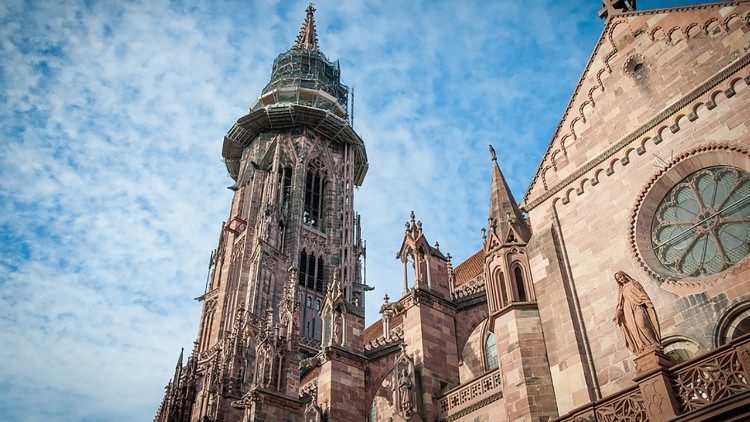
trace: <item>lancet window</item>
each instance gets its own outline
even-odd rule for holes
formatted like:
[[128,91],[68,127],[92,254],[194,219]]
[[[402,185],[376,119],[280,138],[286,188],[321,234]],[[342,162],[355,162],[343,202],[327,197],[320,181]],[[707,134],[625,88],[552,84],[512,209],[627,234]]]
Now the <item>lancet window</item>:
[[299,264],[298,281],[299,285],[323,293],[326,289],[325,273],[324,264],[322,257],[318,257],[316,258],[314,254],[308,254],[304,251],[300,252]]
[[305,186],[305,195],[303,217],[303,223],[322,231],[322,223],[321,219],[323,206],[324,192],[324,180],[319,170],[308,169]]
[[291,194],[292,176],[292,167],[284,167],[279,171],[278,178],[278,184],[280,191],[278,196],[282,212],[286,213],[289,206]]
[[489,332],[485,339],[485,360],[486,370],[490,371],[499,368],[497,349],[496,348],[496,341],[494,333]]
[[514,269],[513,274],[514,272],[514,279],[516,288],[517,296],[518,301],[522,301],[523,302],[528,300],[528,296],[526,292],[523,274],[523,271],[521,267],[517,265]]

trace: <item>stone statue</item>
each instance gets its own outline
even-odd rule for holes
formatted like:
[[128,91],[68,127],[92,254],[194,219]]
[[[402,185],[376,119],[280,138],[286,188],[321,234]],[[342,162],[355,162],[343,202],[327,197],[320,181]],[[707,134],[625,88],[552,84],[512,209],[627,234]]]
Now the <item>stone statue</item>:
[[255,376],[256,378],[255,383],[263,387],[267,387],[270,383],[270,372],[274,369],[270,366],[272,365],[270,351],[265,347],[260,347],[257,356],[257,367]]
[[618,271],[614,276],[619,286],[617,307],[614,321],[618,324],[625,340],[626,347],[634,354],[638,355],[650,347],[658,347],[660,343],[660,328],[654,307],[649,297],[639,282],[635,280],[623,271]]
[[332,339],[332,343],[339,346],[342,342],[341,327],[341,320],[342,316],[340,312],[337,311],[333,313],[333,324]]
[[400,370],[398,381],[399,395],[400,401],[399,405],[400,407],[400,411],[406,415],[410,415],[412,411],[412,390],[413,384],[410,375],[406,368]]

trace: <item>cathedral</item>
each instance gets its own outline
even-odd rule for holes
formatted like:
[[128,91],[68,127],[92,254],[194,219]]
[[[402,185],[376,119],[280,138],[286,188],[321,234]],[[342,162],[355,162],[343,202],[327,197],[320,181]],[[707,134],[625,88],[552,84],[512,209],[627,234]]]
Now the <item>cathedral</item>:
[[223,138],[222,156],[233,182],[233,199],[211,260],[196,341],[188,356],[180,356],[155,418],[155,422],[262,421],[709,421],[750,420],[750,56],[750,1],[732,1],[653,10],[637,10],[635,0],[604,0],[600,13],[605,26],[523,198],[513,198],[491,145],[486,163],[492,170],[487,223],[481,234],[483,246],[463,262],[453,264],[412,212],[396,257],[404,264],[402,296],[384,299],[377,322],[364,323],[367,286],[363,277],[360,216],[354,209],[354,193],[369,170],[365,142],[352,128],[349,89],[341,81],[340,67],[320,52],[311,5],[293,47],[274,59],[270,80],[246,115],[240,117]]

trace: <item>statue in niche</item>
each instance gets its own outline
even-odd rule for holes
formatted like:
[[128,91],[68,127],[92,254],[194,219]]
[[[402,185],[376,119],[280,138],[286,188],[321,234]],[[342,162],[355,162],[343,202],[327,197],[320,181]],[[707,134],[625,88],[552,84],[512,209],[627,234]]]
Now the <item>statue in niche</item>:
[[637,356],[647,349],[660,346],[660,328],[654,307],[652,302],[640,283],[622,271],[618,271],[614,276],[618,286],[618,298],[616,312],[614,320],[619,326],[625,340],[626,347]]
[[399,395],[400,399],[399,408],[402,413],[408,417],[412,412],[412,391],[413,385],[412,380],[407,368],[402,368],[399,373],[398,382]]
[[271,365],[272,365],[270,351],[266,348],[262,348],[258,356],[258,367],[256,373],[256,383],[262,387],[267,387],[270,383],[270,371],[272,370]]
[[333,324],[332,339],[332,343],[339,346],[342,342],[341,327],[341,321],[342,317],[341,312],[337,310],[333,314]]

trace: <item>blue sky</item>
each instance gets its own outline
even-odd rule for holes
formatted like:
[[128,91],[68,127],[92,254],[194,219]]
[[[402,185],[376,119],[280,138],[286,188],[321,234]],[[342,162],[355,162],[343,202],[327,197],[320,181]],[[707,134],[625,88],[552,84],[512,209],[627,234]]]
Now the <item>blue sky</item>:
[[[216,246],[221,222],[226,218],[231,192],[220,154],[222,137],[253,101],[269,79],[272,60],[292,45],[304,16],[305,2],[34,2],[7,0],[0,4],[0,302],[0,412],[5,420],[135,421],[152,419],[181,346],[189,349],[197,331],[200,304],[192,299],[202,293],[210,251]],[[355,197],[368,246],[367,281],[377,289],[368,296],[368,324],[375,320],[384,293],[396,298],[401,290],[400,265],[394,258],[410,209],[423,221],[426,235],[459,263],[480,247],[479,229],[486,223],[490,170],[487,143],[493,143],[515,197],[521,198],[604,24],[596,17],[599,1],[489,2],[316,2],[320,47],[332,59],[340,58],[344,82],[355,88],[355,127],[367,145],[371,169]],[[639,1],[639,8],[667,7],[688,1]]]

